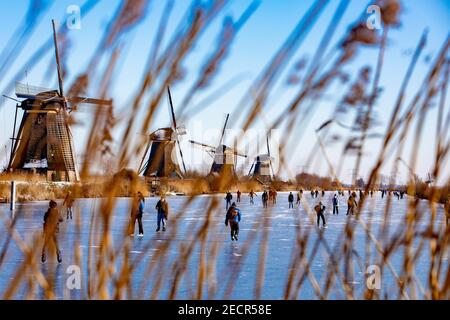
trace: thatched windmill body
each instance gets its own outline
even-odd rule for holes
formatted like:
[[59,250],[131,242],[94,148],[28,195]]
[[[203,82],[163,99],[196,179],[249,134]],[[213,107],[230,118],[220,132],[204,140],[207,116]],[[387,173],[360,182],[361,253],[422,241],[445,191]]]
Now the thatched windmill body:
[[274,173],[272,163],[274,159],[271,155],[269,141],[269,136],[266,137],[267,154],[259,154],[255,159],[249,171],[248,176],[252,178],[256,179],[265,183],[270,182],[273,180]]
[[[16,97],[25,99],[16,106],[10,161],[8,167],[9,172],[33,172],[46,174],[48,180],[74,182],[79,180],[76,158],[71,130],[69,124],[69,112],[76,110],[76,104],[112,105],[112,100],[103,100],[84,97],[68,97],[64,96],[62,73],[60,63],[55,22],[52,21],[53,25],[55,54],[57,67],[59,90],[50,90],[17,83],[16,88]],[[16,136],[17,112],[20,107],[24,112]]]
[[220,140],[217,147],[215,147],[202,143],[191,140],[189,142],[193,145],[198,146],[202,148],[213,158],[213,162],[208,176],[215,177],[220,177],[237,178],[236,170],[237,160],[238,157],[242,157],[246,158],[248,155],[240,153],[234,148],[229,147],[223,144],[224,139],[227,125],[229,118],[230,114],[227,114],[224,126],[221,135]]
[[[180,168],[177,158],[176,149],[180,153],[184,174],[186,170],[183,153],[180,144],[180,136],[185,135],[186,132],[183,126],[178,127],[176,119],[170,91],[168,87],[168,94],[172,120],[172,127],[160,128],[150,134],[145,152],[141,161],[138,172],[146,177],[165,178],[183,178],[184,175]],[[147,159],[144,163],[145,157]]]

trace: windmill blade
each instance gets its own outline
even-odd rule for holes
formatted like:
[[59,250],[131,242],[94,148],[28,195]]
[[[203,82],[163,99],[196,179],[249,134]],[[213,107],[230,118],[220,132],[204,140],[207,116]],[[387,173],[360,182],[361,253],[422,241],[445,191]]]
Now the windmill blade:
[[71,103],[82,104],[92,104],[99,105],[112,106],[112,100],[97,99],[85,97],[70,97],[64,100]]
[[274,168],[273,170],[272,160],[270,160],[269,164],[270,162],[271,173],[272,171],[272,177],[274,178],[275,177]]
[[[169,101],[170,109],[171,110],[172,122],[174,131],[178,133],[177,131],[178,126],[177,125],[175,113],[173,105],[172,97],[171,95],[170,88],[168,85],[167,89]],[[183,154],[180,143],[178,134],[176,135],[176,139],[183,166],[184,172],[185,173],[187,172]]]
[[173,128],[176,132],[177,126],[177,124],[174,109],[171,94],[170,89],[168,86],[167,88],[169,100],[169,103],[171,111],[172,120],[173,124]]
[[55,95],[56,91],[54,89],[36,86],[31,85],[18,82],[16,82],[15,85],[15,93],[18,98],[30,99],[34,99],[37,95],[43,96],[46,94],[50,97]]
[[248,155],[238,152],[240,151],[233,150],[233,154],[236,156],[238,156],[246,158],[248,157]]
[[63,83],[62,72],[60,63],[59,52],[57,37],[56,26],[55,20],[52,20],[53,32],[54,39],[55,53],[57,68],[58,77],[59,89],[60,96],[63,97],[64,95],[63,87]]
[[227,124],[229,119],[230,114],[228,114],[227,113],[225,122],[222,132],[221,136],[218,146],[219,148],[220,144],[221,146],[224,138],[224,137],[226,129]]
[[333,121],[334,120],[327,120],[329,121],[325,121],[317,130],[316,128],[316,132],[319,132],[326,127],[330,125]]
[[[234,154],[234,166],[236,170],[237,167],[237,156],[238,155]],[[234,148],[236,151],[237,147],[237,140],[235,137],[234,142]]]
[[186,173],[187,172],[185,163],[183,154],[180,143],[177,137],[178,150],[179,149],[180,154],[181,158],[184,171],[185,175]]
[[143,167],[144,161],[150,147],[151,141],[152,143],[151,139],[149,139],[143,156],[140,163],[138,171],[138,175],[139,173],[140,175],[143,170]]
[[251,176],[252,171],[255,164],[255,163],[254,161],[249,171],[248,176]]
[[216,152],[216,148],[212,146],[202,143],[191,140],[189,140],[189,143],[205,148],[208,148],[212,150],[210,151],[214,153]]
[[257,146],[256,146],[257,148],[256,153],[259,154],[260,154],[260,147],[259,134],[256,138],[256,142]]

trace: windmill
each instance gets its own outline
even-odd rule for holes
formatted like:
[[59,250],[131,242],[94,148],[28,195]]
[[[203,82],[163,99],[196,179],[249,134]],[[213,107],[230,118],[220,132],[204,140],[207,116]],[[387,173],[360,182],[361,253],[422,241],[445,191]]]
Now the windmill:
[[[173,106],[170,89],[169,86],[167,90],[172,120],[172,127],[160,128],[149,135],[148,143],[139,167],[138,172],[146,177],[169,178],[183,178],[183,174],[180,169],[175,152],[177,145],[181,157],[184,173],[186,173],[186,168],[182,151],[180,144],[179,137],[186,134],[186,130],[183,126],[178,127]],[[144,160],[149,152],[148,160],[144,163]]]
[[229,117],[231,115],[227,114],[225,122],[218,145],[215,147],[206,144],[200,143],[192,140],[188,141],[193,145],[201,146],[213,159],[213,163],[210,170],[209,176],[217,177],[221,176],[222,177],[224,176],[236,178],[236,171],[237,157],[247,157],[247,155],[238,152],[236,146],[233,148],[226,146],[223,142]]
[[[72,134],[69,125],[69,113],[77,109],[76,104],[88,104],[112,106],[112,100],[103,100],[84,97],[68,97],[64,95],[62,74],[59,55],[57,33],[54,19],[52,21],[56,62],[57,68],[59,90],[47,89],[16,83],[16,96],[21,99],[26,99],[16,105],[10,161],[8,167],[8,171],[24,171],[40,173],[46,173],[48,180],[73,182],[80,180],[77,166]],[[17,112],[20,107],[24,112],[16,137]]]
[[272,163],[274,160],[271,155],[269,141],[269,137],[267,134],[266,140],[267,154],[259,154],[255,159],[249,171],[248,176],[256,179],[259,181],[267,182],[271,182],[273,178],[274,174]]
[[426,181],[424,182],[429,186],[427,187],[431,187],[431,186],[434,181],[432,178],[431,174],[429,172],[427,176],[428,177]]

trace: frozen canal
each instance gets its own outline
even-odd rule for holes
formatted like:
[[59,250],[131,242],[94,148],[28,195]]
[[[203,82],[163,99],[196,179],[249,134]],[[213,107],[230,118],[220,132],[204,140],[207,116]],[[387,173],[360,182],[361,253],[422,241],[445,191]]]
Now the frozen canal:
[[[265,221],[259,192],[254,205],[250,205],[248,196],[244,195],[240,206],[242,213],[239,242],[230,242],[229,229],[224,226],[224,199],[220,197],[221,210],[217,209],[212,216],[203,253],[200,240],[194,247],[174,297],[178,299],[194,298],[196,293],[199,261],[202,254],[206,261],[215,253],[216,257],[212,274],[201,295],[205,299],[212,298],[253,299],[260,255],[260,244],[267,233],[267,252],[265,259],[264,279],[259,298],[264,299],[283,299],[294,253],[297,233],[311,232],[307,247],[307,258],[315,249],[315,253],[310,265],[311,271],[321,288],[329,266],[328,255],[323,246],[313,247],[319,233],[315,226],[315,214],[308,214],[303,206],[288,209],[287,193],[279,193],[277,206],[269,206]],[[174,262],[179,261],[183,250],[195,239],[201,224],[205,222],[207,208],[212,199],[209,195],[196,198],[186,209],[182,210],[188,197],[168,197],[171,211],[166,232],[156,233],[156,213],[154,208],[158,198],[147,198],[143,221],[145,233],[143,238],[131,238],[130,246],[126,248],[131,260],[137,263],[129,290],[124,294],[123,298],[144,299],[150,298],[165,299],[170,295],[173,276],[179,268],[173,268]],[[95,217],[99,215],[101,199],[78,199],[74,211],[74,220],[62,223],[60,229],[59,240],[64,262],[59,266],[52,260],[43,265],[39,264],[40,271],[47,277],[54,275],[57,299],[86,299],[88,290],[88,274],[95,275],[95,265],[99,252],[98,243],[102,228],[97,222],[91,230],[91,221],[97,221]],[[0,296],[4,296],[23,264],[24,255],[14,238],[8,242],[7,231],[10,215],[8,205],[0,204],[0,248],[4,254],[0,268]],[[15,229],[20,237],[31,247],[33,238],[41,232],[43,215],[48,206],[47,202],[33,202],[18,205]],[[365,267],[367,236],[361,224],[351,219],[355,225],[354,250],[354,275],[350,284],[355,291],[355,297],[361,297],[366,285]],[[343,245],[343,231],[348,218],[345,214],[347,194],[340,202],[340,215],[332,215],[331,198],[335,192],[327,192],[322,201],[328,207],[325,214],[329,228],[323,231],[323,235],[330,249]],[[112,245],[119,250],[124,243],[124,230],[129,218],[129,199],[118,199],[112,222]],[[368,198],[362,217],[363,221],[367,222],[372,211],[372,230],[375,238],[383,221],[383,215],[386,205],[386,197],[382,200],[379,192],[372,198]],[[399,200],[393,197],[392,202],[389,233],[393,234],[405,224],[405,214],[409,201],[407,197]],[[69,290],[66,285],[68,267],[76,264],[74,253],[78,248],[81,257],[80,268],[82,281],[80,290]],[[415,274],[419,282],[426,288],[430,263],[428,256],[430,248],[427,242],[415,265]],[[398,297],[398,293],[391,274],[386,267],[382,279],[380,296]],[[18,299],[28,298],[43,298],[43,290],[36,284],[32,290],[34,295],[28,296],[28,284],[25,277],[12,296]],[[296,299],[317,299],[312,282],[307,276]],[[419,201],[424,213],[419,219],[416,230],[420,231],[429,225],[430,211],[427,201]],[[399,247],[391,260],[392,267],[400,273],[403,260],[404,249]],[[341,284],[338,280],[327,298],[337,299],[345,297]],[[442,206],[438,206],[435,230],[441,230],[445,224]],[[374,245],[369,242],[371,254],[369,261],[375,263],[380,260]],[[315,205],[319,199],[312,199],[308,191],[304,193],[305,204]],[[235,275],[236,280],[231,287],[230,295],[226,296],[227,286]],[[448,267],[448,251],[443,260],[443,271]],[[165,267],[160,269],[157,259],[165,259]],[[157,254],[165,245],[169,246],[162,256]],[[300,274],[304,268],[301,264],[294,266]],[[161,286],[156,296],[152,296],[153,288]],[[153,263],[156,267],[147,274],[147,267]],[[121,258],[113,266],[120,271]],[[36,252],[36,260],[41,256],[39,248]],[[82,224],[77,228],[76,215]],[[88,264],[89,252],[93,257]],[[417,293],[421,298],[420,287]],[[413,246],[419,245],[417,240]]]

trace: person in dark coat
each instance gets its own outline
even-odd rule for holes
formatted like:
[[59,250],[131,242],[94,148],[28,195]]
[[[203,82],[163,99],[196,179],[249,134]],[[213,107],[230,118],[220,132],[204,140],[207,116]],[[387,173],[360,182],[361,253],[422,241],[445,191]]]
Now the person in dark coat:
[[255,192],[252,190],[251,191],[249,194],[250,200],[250,204],[254,204],[254,197],[257,196]]
[[232,202],[233,197],[231,193],[232,192],[227,192],[226,196],[225,197],[226,203],[226,207],[227,211],[228,209],[231,205],[231,200]]
[[233,203],[227,211],[225,219],[225,224],[226,226],[230,225],[230,230],[231,240],[234,241],[238,241],[239,227],[239,223],[241,220],[241,212],[239,208],[237,208],[236,203]]
[[337,194],[335,194],[333,198],[333,216],[334,214],[338,215],[339,213],[339,198]]
[[317,218],[317,225],[319,228],[320,224],[320,219],[322,219],[322,224],[323,228],[326,228],[326,223],[325,219],[324,214],[326,207],[321,203],[323,202],[319,202],[314,208],[315,212],[316,210]]
[[294,208],[294,196],[292,192],[291,191],[288,197],[289,209]]
[[156,232],[159,232],[162,224],[162,231],[166,231],[166,220],[168,219],[169,211],[169,207],[167,201],[164,196],[161,196],[161,197],[156,206],[157,214],[157,227]]
[[263,207],[266,208],[268,207],[269,196],[267,191],[264,191],[262,195],[262,199]]

